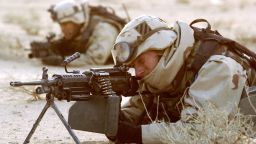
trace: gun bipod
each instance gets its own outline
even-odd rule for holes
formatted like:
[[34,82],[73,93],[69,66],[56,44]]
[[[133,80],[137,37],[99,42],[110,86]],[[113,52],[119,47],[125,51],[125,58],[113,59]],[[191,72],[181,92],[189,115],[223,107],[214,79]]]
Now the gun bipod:
[[64,118],[63,116],[54,102],[54,97],[50,94],[52,93],[48,93],[46,96],[46,100],[47,102],[44,107],[34,124],[26,138],[23,144],[25,144],[29,143],[31,138],[40,122],[44,115],[50,106],[51,107],[52,107],[60,119],[75,142],[76,144],[80,144],[80,141],[79,140],[73,131],[70,127],[68,123]]

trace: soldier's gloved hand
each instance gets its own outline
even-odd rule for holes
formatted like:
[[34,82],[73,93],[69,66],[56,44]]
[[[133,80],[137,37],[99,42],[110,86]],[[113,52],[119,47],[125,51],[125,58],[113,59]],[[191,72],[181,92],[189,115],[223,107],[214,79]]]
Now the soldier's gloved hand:
[[142,142],[142,132],[140,124],[139,126],[133,125],[133,124],[121,121],[120,121],[118,126],[118,130],[116,138],[117,143],[132,143],[141,144]]
[[64,59],[60,56],[56,55],[50,55],[52,56],[45,57],[41,59],[43,63],[47,65],[60,66],[62,64],[63,60]]

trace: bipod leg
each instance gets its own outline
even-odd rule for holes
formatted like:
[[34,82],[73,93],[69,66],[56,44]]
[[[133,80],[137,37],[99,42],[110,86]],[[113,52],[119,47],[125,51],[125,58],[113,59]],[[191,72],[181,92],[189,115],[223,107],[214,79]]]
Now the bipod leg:
[[66,121],[61,113],[55,104],[54,101],[51,103],[51,106],[55,111],[62,122],[71,136],[75,142],[76,144],[80,144],[80,141],[79,140],[73,131],[70,127],[70,126],[67,121]]
[[51,102],[49,101],[47,101],[47,102],[40,114],[33,126],[26,138],[23,144],[26,144],[30,142],[30,138],[31,138],[40,122],[48,108],[51,106]]

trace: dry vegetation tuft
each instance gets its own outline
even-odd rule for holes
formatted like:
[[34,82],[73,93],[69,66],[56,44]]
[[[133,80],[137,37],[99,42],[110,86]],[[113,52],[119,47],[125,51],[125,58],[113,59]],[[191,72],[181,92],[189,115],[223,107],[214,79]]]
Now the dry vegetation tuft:
[[37,100],[41,100],[41,99],[40,95],[35,92],[35,88],[31,88],[19,87],[10,87],[10,89],[11,89],[15,92],[19,92],[24,93],[28,95],[32,96],[34,102],[34,99],[36,101]]
[[170,125],[166,123],[165,126],[160,127],[163,131],[159,135],[161,138],[163,143],[176,143],[187,144],[185,143],[194,144],[219,144],[217,143],[224,144],[245,143],[249,143],[251,137],[255,136],[255,131],[252,130],[254,125],[252,121],[250,116],[243,115],[238,112],[234,114],[234,118],[231,119],[229,115],[223,111],[219,110],[211,105],[207,105],[209,106],[205,106],[205,109],[200,109],[197,117],[190,117],[189,123],[184,124]]

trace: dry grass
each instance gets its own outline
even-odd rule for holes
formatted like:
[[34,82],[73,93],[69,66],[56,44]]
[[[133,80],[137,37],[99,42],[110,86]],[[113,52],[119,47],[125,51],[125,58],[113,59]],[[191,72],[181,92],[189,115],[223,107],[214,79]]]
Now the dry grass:
[[159,127],[162,129],[162,133],[159,134],[163,143],[173,143],[178,144],[176,143],[185,144],[187,143],[192,144],[224,144],[245,143],[249,143],[249,138],[255,136],[255,132],[253,130],[253,123],[250,116],[241,115],[238,111],[231,120],[228,114],[218,109],[211,105],[207,105],[204,109],[199,110],[197,117],[190,117],[189,122],[185,124],[181,123],[174,126],[167,123],[163,126]]
[[26,93],[28,95],[32,96],[34,98],[32,99],[36,101],[37,100],[41,100],[41,99],[40,95],[35,92],[35,88],[28,88],[22,87],[14,88],[16,87],[12,87],[10,88],[14,90],[12,91]]
[[[12,93],[16,95],[16,94],[19,95],[33,96],[31,97],[33,98],[28,100],[31,101],[42,100],[42,99],[39,94],[36,93],[36,88],[39,86],[27,86],[13,87],[9,85],[5,85],[8,83],[10,83],[6,81],[8,81],[18,79],[25,79],[23,78],[27,79],[28,78],[21,76],[23,75],[18,75],[19,78],[16,77],[18,76],[11,75],[13,74],[7,72],[3,72],[6,76],[7,77],[3,77],[2,80],[6,82],[4,87],[0,87],[0,91],[2,89],[8,91],[8,93]],[[37,79],[39,79],[40,75],[36,76]]]

